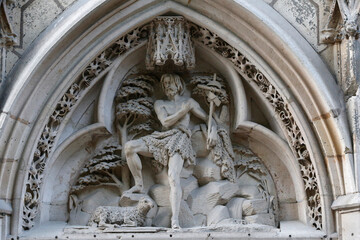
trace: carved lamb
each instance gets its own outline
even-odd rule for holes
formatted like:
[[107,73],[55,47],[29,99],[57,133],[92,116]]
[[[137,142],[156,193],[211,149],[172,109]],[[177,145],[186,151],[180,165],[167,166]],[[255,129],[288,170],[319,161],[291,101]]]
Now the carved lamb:
[[143,226],[145,221],[146,216],[150,209],[154,207],[154,203],[150,198],[142,197],[139,201],[137,206],[133,207],[127,207],[105,206],[101,206],[96,208],[88,222],[88,226],[99,226],[101,227],[118,225],[123,226]]

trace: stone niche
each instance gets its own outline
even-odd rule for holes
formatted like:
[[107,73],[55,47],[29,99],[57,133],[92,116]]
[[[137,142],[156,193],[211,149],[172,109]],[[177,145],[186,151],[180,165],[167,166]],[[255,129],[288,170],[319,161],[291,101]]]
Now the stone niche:
[[[246,234],[256,232],[278,236],[280,224],[293,221],[307,223],[305,196],[300,174],[293,155],[277,122],[272,116],[271,107],[259,94],[255,86],[247,81],[245,76],[228,60],[214,51],[215,35],[208,30],[190,22],[181,16],[160,16],[150,23],[135,29],[123,36],[91,62],[82,75],[69,89],[58,105],[63,107],[70,103],[75,105],[62,121],[57,135],[58,139],[49,167],[44,176],[43,196],[38,207],[31,205],[31,199],[25,199],[25,209],[40,213],[35,217],[30,214],[23,216],[26,230],[37,224],[57,223],[62,226],[59,237],[85,236],[124,237],[134,234],[176,234],[229,233]],[[35,196],[36,190],[28,187],[28,195]]]

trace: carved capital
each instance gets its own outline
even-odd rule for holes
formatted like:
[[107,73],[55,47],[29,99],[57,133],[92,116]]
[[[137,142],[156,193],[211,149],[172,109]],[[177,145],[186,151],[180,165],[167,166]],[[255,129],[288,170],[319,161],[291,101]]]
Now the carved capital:
[[322,35],[320,40],[324,43],[331,43],[340,42],[344,39],[348,39],[354,37],[352,38],[358,39],[360,35],[359,27],[357,23],[358,16],[360,8],[360,4],[359,1],[354,1],[350,3],[344,0],[333,0],[333,2],[330,11],[330,15],[325,27],[321,32]]
[[191,69],[195,67],[195,59],[194,48],[190,36],[189,24],[187,22],[182,16],[159,16],[150,25],[150,34],[147,47],[146,68],[152,71],[157,66],[163,66],[167,60],[172,60],[176,66],[183,66],[188,69]]

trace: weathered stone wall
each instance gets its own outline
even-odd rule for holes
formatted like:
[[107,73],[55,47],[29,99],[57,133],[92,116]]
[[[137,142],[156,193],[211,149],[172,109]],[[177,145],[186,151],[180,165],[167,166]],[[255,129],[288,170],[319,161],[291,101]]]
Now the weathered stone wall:
[[[18,44],[14,45],[12,49],[7,51],[5,73],[9,73],[17,61],[30,45],[35,38],[57,17],[76,0],[21,0],[17,1],[8,1],[8,16],[14,32],[18,37]],[[334,61],[334,46],[325,44],[320,41],[321,35],[321,31],[325,25],[329,16],[331,0],[264,0],[278,12],[295,27],[322,57],[332,71],[336,73],[336,61]]]
[[[31,44],[35,38],[39,36],[44,29],[67,8],[77,0],[15,0],[13,1],[7,1],[8,18],[15,34],[17,35],[17,44],[7,51],[6,56],[6,60],[5,71],[6,75],[9,73],[17,61]],[[1,79],[5,79],[3,75]]]
[[[35,38],[40,35],[43,30],[68,7],[77,0],[20,0],[18,1],[8,1],[8,16],[14,32],[17,35],[18,43],[13,46],[13,48],[7,51],[6,56],[5,73],[8,74],[18,60],[30,45]],[[336,46],[332,44],[326,44],[321,41],[321,32],[324,28],[329,17],[332,0],[263,0],[276,10],[280,14],[292,25],[294,26],[319,54],[334,74],[336,74],[338,69],[337,62]],[[5,79],[3,75],[1,79]]]

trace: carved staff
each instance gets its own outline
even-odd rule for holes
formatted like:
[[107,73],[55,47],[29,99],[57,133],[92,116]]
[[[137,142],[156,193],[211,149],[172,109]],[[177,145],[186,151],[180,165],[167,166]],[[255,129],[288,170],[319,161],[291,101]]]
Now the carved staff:
[[[209,114],[208,125],[208,136],[210,135],[211,127],[211,121],[214,110],[214,103],[217,107],[220,106],[221,102],[216,93],[221,93],[224,91],[221,89],[221,85],[216,79],[216,73],[214,73],[214,75],[213,80],[208,83],[207,85],[199,84],[198,87],[205,90],[207,92],[206,97],[207,95],[207,100],[210,104]],[[210,147],[211,146],[207,146],[208,150]]]

